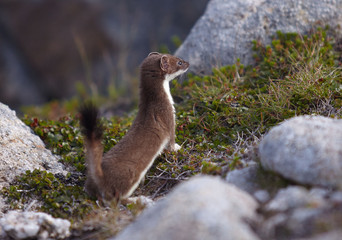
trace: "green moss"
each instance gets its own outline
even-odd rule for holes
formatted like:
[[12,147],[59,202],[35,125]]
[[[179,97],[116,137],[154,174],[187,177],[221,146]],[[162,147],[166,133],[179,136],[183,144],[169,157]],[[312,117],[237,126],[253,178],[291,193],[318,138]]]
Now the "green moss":
[[279,189],[284,188],[292,184],[295,184],[291,181],[287,180],[280,176],[276,173],[268,170],[263,169],[260,165],[258,168],[256,180],[256,184],[258,184],[261,188],[266,190],[272,195],[273,195],[277,193]]
[[73,166],[79,171],[84,172],[84,163],[83,144],[83,140],[80,132],[78,120],[76,118],[68,116],[62,118],[57,121],[49,120],[43,120],[26,116],[23,120],[44,142],[47,148],[51,150],[53,154],[61,156],[61,161],[65,164]]
[[83,189],[84,182],[84,178],[77,176],[70,176],[66,178],[62,176],[55,176],[51,173],[47,173],[46,171],[34,170],[33,172],[29,171],[17,178],[17,180],[8,188],[4,188],[1,193],[6,197],[8,202],[12,208],[22,208],[25,204],[29,204],[33,198],[43,203],[39,210],[47,212],[56,217],[71,218],[78,218],[82,216],[93,208],[93,203],[86,194]]
[[201,173],[205,174],[216,175],[221,175],[222,172],[222,168],[218,166],[218,165],[212,162],[203,161],[202,164],[202,166]]

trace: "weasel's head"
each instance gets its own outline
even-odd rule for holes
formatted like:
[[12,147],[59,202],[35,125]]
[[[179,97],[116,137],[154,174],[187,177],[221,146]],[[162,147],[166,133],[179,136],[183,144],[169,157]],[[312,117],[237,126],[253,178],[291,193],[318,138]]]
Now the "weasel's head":
[[190,64],[182,59],[168,54],[162,54],[155,52],[151,52],[148,56],[143,62],[141,66],[141,70],[143,74],[147,74],[153,77],[157,77],[161,80],[166,80],[170,81],[180,75],[184,73],[188,70]]

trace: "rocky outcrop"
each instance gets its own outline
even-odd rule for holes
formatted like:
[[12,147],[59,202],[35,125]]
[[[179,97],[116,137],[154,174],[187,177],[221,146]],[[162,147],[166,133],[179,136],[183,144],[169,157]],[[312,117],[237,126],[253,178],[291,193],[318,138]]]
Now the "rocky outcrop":
[[317,0],[305,1],[289,0],[285,1],[281,0],[214,0],[210,1],[204,14],[197,22],[184,42],[176,52],[177,55],[187,60],[191,63],[190,70],[197,74],[209,74],[213,67],[230,64],[234,64],[239,57],[242,64],[253,64],[252,51],[252,41],[256,40],[260,41],[264,44],[269,44],[271,40],[270,36],[274,35],[276,31],[289,32],[306,33],[318,23],[335,27],[342,22],[342,1],[338,0],[325,1]]
[[261,142],[259,146],[259,152],[261,164],[265,168],[276,172],[286,178],[297,182],[303,184],[315,185],[342,189],[342,120],[333,119],[320,116],[299,116],[286,121],[270,130]]
[[6,186],[18,175],[25,172],[27,170],[32,170],[36,169],[47,170],[53,173],[59,173],[66,174],[61,163],[58,162],[58,158],[52,154],[49,150],[46,149],[44,144],[40,138],[32,133],[28,126],[27,126],[19,119],[17,117],[14,111],[10,110],[6,105],[0,103],[0,188]]
[[41,240],[52,239],[63,239],[67,238],[70,234],[69,230],[71,223],[67,220],[56,218],[54,218],[50,215],[45,213],[10,211],[4,215],[4,217],[0,219],[1,232],[0,237],[4,238],[9,237],[16,240],[25,239],[37,239]]
[[177,187],[164,199],[156,203],[156,205],[148,209],[139,216],[134,223],[130,225],[117,236],[116,240],[120,240],[131,239],[140,240],[144,239],[148,240],[161,239],[167,240],[216,239],[237,239],[254,240],[259,239],[254,233],[247,222],[251,222],[256,220],[256,209],[258,205],[254,199],[246,193],[216,177],[202,176],[195,177]]

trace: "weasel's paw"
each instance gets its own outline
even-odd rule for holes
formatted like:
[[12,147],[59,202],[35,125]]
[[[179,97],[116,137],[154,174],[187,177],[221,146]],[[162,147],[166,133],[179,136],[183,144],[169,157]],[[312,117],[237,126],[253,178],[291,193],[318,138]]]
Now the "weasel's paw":
[[150,207],[154,205],[155,203],[151,198],[144,196],[140,196],[136,197],[131,197],[126,200],[128,204],[129,203],[140,204],[146,207]]
[[181,146],[176,143],[175,143],[172,150],[175,151],[177,151],[181,149]]

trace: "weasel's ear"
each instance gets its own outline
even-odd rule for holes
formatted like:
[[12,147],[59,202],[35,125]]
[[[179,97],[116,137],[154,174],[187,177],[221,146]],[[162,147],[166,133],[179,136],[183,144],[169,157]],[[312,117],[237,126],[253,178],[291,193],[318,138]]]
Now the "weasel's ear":
[[169,57],[167,55],[163,55],[161,58],[160,62],[160,66],[163,71],[166,72],[168,71],[169,67]]
[[156,52],[152,52],[150,53],[149,53],[148,57],[152,55],[160,55],[160,53]]

